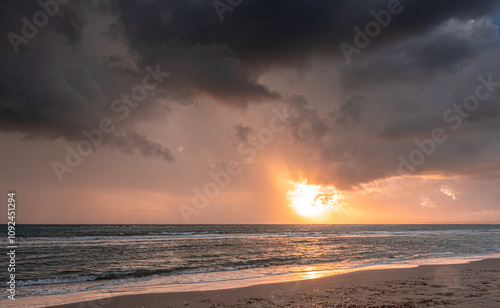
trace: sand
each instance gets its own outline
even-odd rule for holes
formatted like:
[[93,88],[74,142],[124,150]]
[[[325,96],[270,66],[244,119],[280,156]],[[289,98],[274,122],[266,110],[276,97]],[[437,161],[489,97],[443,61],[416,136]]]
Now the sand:
[[110,307],[268,307],[448,307],[500,307],[500,259],[488,259],[465,264],[447,265],[427,265],[411,268],[364,270],[322,278],[290,282],[260,285],[240,288],[211,291],[128,295],[86,302],[54,306],[59,308]]

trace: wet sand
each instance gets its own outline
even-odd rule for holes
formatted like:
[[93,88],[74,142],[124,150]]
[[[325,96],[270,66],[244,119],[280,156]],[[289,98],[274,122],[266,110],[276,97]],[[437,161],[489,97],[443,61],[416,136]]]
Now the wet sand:
[[53,306],[61,308],[106,307],[253,307],[448,307],[500,307],[500,259],[488,259],[465,264],[445,265],[427,265],[411,268],[365,270],[316,279],[260,285],[240,288],[210,291],[129,295],[113,297],[85,302]]

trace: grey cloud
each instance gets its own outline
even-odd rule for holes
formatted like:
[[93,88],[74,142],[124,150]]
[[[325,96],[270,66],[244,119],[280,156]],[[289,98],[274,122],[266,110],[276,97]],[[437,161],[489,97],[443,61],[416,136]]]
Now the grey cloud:
[[122,152],[127,153],[134,153],[138,152],[145,156],[159,157],[166,160],[173,160],[173,157],[169,149],[165,147],[160,144],[149,139],[145,135],[132,131],[125,131],[113,135],[108,142],[114,147],[119,148]]
[[287,98],[287,103],[290,108],[290,115],[288,119],[292,134],[295,140],[300,141],[309,141],[316,142],[321,138],[322,138],[328,129],[326,122],[320,117],[315,109],[310,107],[308,100],[302,95],[293,95]]
[[[109,102],[139,84],[146,73],[120,59],[109,58],[99,59],[83,50],[81,45],[84,29],[87,22],[86,3],[62,5],[58,14],[49,20],[46,26],[39,29],[37,35],[27,43],[19,46],[19,54],[15,53],[10,45],[2,44],[0,51],[2,62],[0,69],[0,130],[10,132],[22,132],[27,140],[38,139],[52,140],[62,137],[71,142],[86,139],[81,130],[89,130],[99,127],[99,121],[105,117],[117,117],[110,109]],[[158,156],[171,161],[169,150],[135,133],[127,133],[119,138],[106,136],[104,144],[116,147],[129,153],[133,149],[147,156]],[[21,17],[26,16],[29,20],[34,13],[42,9],[36,2],[24,3],[9,1],[2,3],[1,15],[6,24],[2,29],[3,38],[10,32],[21,34]],[[127,129],[128,123],[141,116],[151,103],[151,99],[142,104],[130,118],[123,122],[118,129]]]
[[[113,25],[113,36],[125,40],[132,50],[139,54],[141,64],[164,63],[179,80],[176,87],[178,91],[195,97],[205,93],[224,103],[245,109],[247,103],[280,99],[279,95],[256,82],[258,75],[270,68],[286,66],[303,67],[313,55],[344,61],[338,46],[341,41],[351,41],[354,35],[353,27],[362,26],[371,19],[370,10],[386,9],[387,1],[330,2],[320,1],[296,1],[244,1],[221,23],[210,1],[156,1],[140,2],[116,1],[109,12],[119,17],[117,23]],[[431,1],[401,2],[406,8],[401,14],[392,17],[393,21],[375,41],[373,49],[409,37],[424,34],[452,18],[463,20],[484,16],[499,6],[496,1],[489,0],[479,4],[465,1],[442,1],[438,3]],[[449,61],[457,61],[462,57],[460,44],[456,57],[445,57]],[[452,46],[446,49],[436,42],[435,50],[448,51]],[[419,54],[415,54],[414,65],[420,65]],[[434,69],[431,61],[427,67]]]
[[334,120],[335,124],[347,127],[353,125],[357,125],[361,119],[362,106],[363,98],[359,96],[354,96],[353,98],[340,106],[336,112],[331,112],[328,116]]
[[[0,130],[22,132],[29,138],[65,138],[71,141],[81,140],[81,129],[95,128],[101,117],[110,116],[109,103],[140,82],[145,67],[158,65],[172,75],[137,110],[118,127],[118,133],[109,137],[108,144],[125,152],[136,152],[169,160],[173,157],[167,148],[129,129],[137,122],[152,116],[156,98],[184,104],[197,104],[208,99],[227,106],[242,109],[261,102],[283,101],[291,107],[291,130],[294,141],[305,144],[318,153],[317,158],[304,162],[305,168],[327,170],[321,179],[346,187],[383,177],[386,171],[394,170],[399,153],[405,155],[415,148],[414,139],[427,137],[434,128],[443,126],[442,113],[473,91],[479,73],[498,72],[499,42],[487,20],[499,7],[500,3],[494,0],[476,1],[457,0],[431,1],[401,1],[405,8],[401,14],[392,17],[391,23],[353,63],[346,65],[338,46],[341,41],[352,42],[355,26],[362,26],[371,19],[370,11],[384,9],[388,1],[284,1],[244,1],[221,23],[210,1],[115,1],[101,8],[101,12],[116,21],[103,30],[107,37],[126,46],[125,55],[98,58],[85,52],[81,45],[90,10],[84,5],[70,4],[16,55],[6,43],[0,46]],[[334,63],[341,75],[343,104],[331,104],[330,115],[322,115],[306,95],[286,96],[258,82],[262,75],[276,68],[307,68],[313,56]],[[453,164],[464,166],[468,158],[491,157],[498,152],[486,148],[498,132],[498,105],[485,103],[473,116],[464,120],[463,129],[450,133],[450,142],[425,163],[426,172],[472,172],[466,168],[453,168]],[[19,31],[21,16],[30,16],[39,8],[35,5],[8,1],[1,3],[2,38],[10,31]],[[240,138],[245,138],[245,126],[235,129]],[[485,137],[477,139],[467,133],[472,131]],[[499,100],[496,92],[490,100]],[[472,18],[478,23],[467,24]]]
[[[141,53],[153,46],[159,47],[163,44],[182,46],[211,45],[227,46],[234,54],[234,58],[260,65],[289,64],[307,59],[311,53],[328,53],[340,56],[338,45],[341,41],[350,41],[354,35],[353,27],[362,26],[373,18],[370,14],[371,10],[386,9],[388,1],[384,0],[372,1],[347,1],[341,2],[288,0],[272,1],[256,0],[243,2],[221,23],[211,3],[202,1],[154,1],[142,2],[116,1],[112,11],[119,16],[119,28],[131,47]],[[483,16],[495,11],[499,6],[498,2],[491,0],[477,2],[448,0],[437,2],[428,0],[415,2],[400,1],[405,8],[401,15],[393,16],[391,24],[376,41],[384,43],[423,33],[452,18],[467,20]]]
[[234,138],[236,144],[245,143],[247,143],[250,135],[253,129],[249,126],[244,125],[243,123],[238,123],[233,129],[233,133],[230,137]]

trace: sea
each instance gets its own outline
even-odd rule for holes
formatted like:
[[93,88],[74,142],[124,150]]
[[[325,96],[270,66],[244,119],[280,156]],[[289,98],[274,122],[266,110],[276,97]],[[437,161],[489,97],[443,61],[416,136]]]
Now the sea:
[[[500,255],[500,225],[432,225],[20,225],[16,226],[16,298],[95,291],[107,292],[117,289],[132,289],[136,291],[154,287],[159,290],[197,290],[199,285],[207,289],[223,286],[237,286],[254,283],[286,280],[292,277],[310,278],[375,267],[413,266],[423,264],[450,263],[487,258]],[[2,276],[2,302],[7,296],[8,263],[10,258],[4,253],[0,260],[0,266],[5,272]],[[7,225],[2,228],[3,246],[7,247]]]

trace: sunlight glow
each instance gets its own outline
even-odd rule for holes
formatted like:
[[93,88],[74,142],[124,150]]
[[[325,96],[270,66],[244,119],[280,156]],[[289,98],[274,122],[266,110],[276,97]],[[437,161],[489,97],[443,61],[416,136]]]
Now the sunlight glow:
[[344,196],[333,187],[331,186],[326,187],[318,185],[307,184],[307,179],[300,182],[292,182],[293,188],[287,192],[287,197],[289,204],[296,212],[298,214],[304,217],[311,218],[320,218],[334,211],[338,211],[341,209]]

